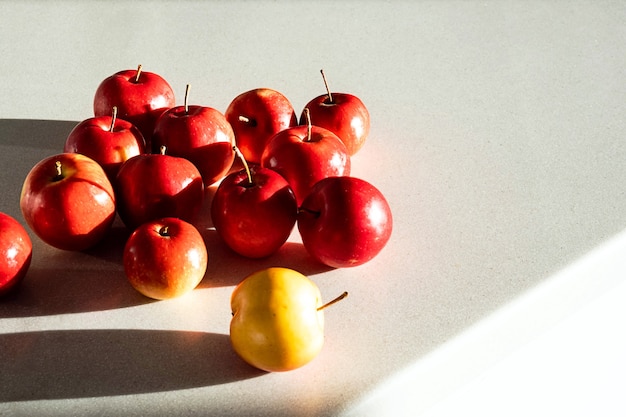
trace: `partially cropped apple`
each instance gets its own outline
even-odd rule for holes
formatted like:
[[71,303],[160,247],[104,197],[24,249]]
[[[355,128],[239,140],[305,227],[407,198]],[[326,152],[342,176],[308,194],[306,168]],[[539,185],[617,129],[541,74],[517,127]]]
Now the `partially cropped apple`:
[[137,69],[122,70],[104,79],[96,89],[93,106],[95,116],[110,116],[115,105],[118,109],[120,118],[133,124],[140,130],[147,144],[147,149],[150,149],[151,139],[156,121],[165,110],[175,106],[175,98],[173,90],[167,81],[158,74],[142,70],[142,66],[140,64]]
[[[323,70],[321,70],[327,93],[316,97],[307,103],[305,107],[310,113],[311,123],[329,130],[336,134],[346,146],[350,156],[356,154],[363,146],[369,134],[370,128],[370,114],[361,99],[354,95],[346,93],[331,92],[328,86]],[[299,121],[302,126],[307,123],[306,117],[303,111]]]
[[114,190],[105,172],[97,162],[85,155],[74,153],[63,153],[45,158],[35,165],[25,178],[20,198],[20,207],[27,224],[41,240],[59,249],[80,251],[93,246],[101,241],[110,229],[115,218],[116,204]]
[[232,126],[235,134],[236,145],[249,163],[260,164],[262,154],[267,143],[275,134],[287,128],[297,126],[297,118],[293,107],[289,100],[281,92],[268,88],[257,88],[240,94],[230,103],[225,112],[225,116]]
[[319,180],[331,176],[343,176],[350,175],[351,163],[350,157],[344,144],[335,134],[328,130],[309,123],[305,126],[297,126],[286,129],[276,134],[268,143],[261,158],[261,166],[277,171],[288,181],[296,196],[299,205],[309,193],[311,189]]
[[208,253],[202,237],[197,229],[189,223],[176,218],[164,218],[142,224],[130,236],[125,246],[123,256],[123,262],[125,273],[130,283],[137,291],[150,298],[161,300],[179,297],[193,290],[200,282],[206,273],[208,262]]
[[145,143],[142,133],[133,125],[127,121],[117,118],[117,108],[114,105],[112,115],[95,117],[83,120],[74,127],[66,139],[64,146],[64,152],[71,153],[80,153],[93,159],[101,165],[110,180],[113,181],[122,163],[134,156],[145,153]]
[[19,285],[24,278],[30,266],[32,258],[32,243],[30,238],[24,227],[13,217],[5,213],[0,213],[0,297],[8,293]]
[[391,210],[386,199],[380,191],[367,181],[354,177],[329,177],[317,183],[300,207],[297,223],[304,247],[314,258],[328,266],[337,268],[358,266],[370,261],[385,247],[391,236],[393,223]]
[[223,178],[229,171],[233,163],[235,156],[232,148],[235,143],[234,133],[230,124],[222,113],[212,107],[188,104],[189,90],[190,85],[187,86],[184,105],[174,107],[163,113],[156,123],[152,142],[153,152],[158,152],[161,146],[167,147],[169,155],[185,158],[193,163],[201,174],[205,186],[209,186]]
[[273,170],[255,165],[249,166],[241,154],[245,169],[231,173],[221,182],[213,197],[211,208],[211,216],[215,229],[229,248],[243,256],[254,258],[261,258],[274,254],[287,240],[295,224],[297,215],[297,204],[295,195],[288,183],[282,176]]
[[129,229],[133,230],[144,223],[166,217],[175,217],[190,222],[194,222],[201,208],[204,196],[204,186],[201,175],[193,163],[186,159],[166,154],[166,148],[162,147],[161,152],[157,154],[145,154],[136,156],[126,161],[120,168],[115,182],[118,199],[118,213],[122,221]]
[[347,291],[327,304],[323,304],[320,292],[316,284],[302,274],[294,270],[280,267],[272,267],[255,272],[244,279],[234,290],[231,297],[232,317],[230,327],[230,339],[234,350],[244,361],[257,368],[270,372],[279,372],[297,369],[307,364],[319,354],[324,344],[324,308],[347,296]]

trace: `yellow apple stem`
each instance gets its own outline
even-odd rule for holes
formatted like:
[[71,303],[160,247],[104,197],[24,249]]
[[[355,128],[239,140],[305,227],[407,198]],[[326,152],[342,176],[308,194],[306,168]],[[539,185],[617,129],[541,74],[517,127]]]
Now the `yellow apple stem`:
[[160,148],[160,153],[161,155],[165,155],[166,153],[167,147],[165,145],[161,145]]
[[323,69],[320,70],[322,76],[325,87],[327,91],[328,98],[328,102],[331,103],[333,102],[331,91],[330,91],[328,83]]
[[190,84],[187,84],[185,93],[184,102],[185,114],[188,114],[189,107],[188,106],[188,99],[190,88]]
[[168,226],[164,226],[160,228],[158,233],[162,236],[165,237],[169,236],[169,228]]
[[248,179],[249,185],[253,185],[252,175],[246,160],[244,156],[241,152],[237,146],[233,146],[233,150],[242,163],[246,172]]
[[312,125],[310,115],[310,111],[308,108],[304,108],[304,111],[307,122],[307,137],[305,141],[306,142],[310,142],[311,140]]
[[109,132],[113,132],[115,124],[118,111],[118,110],[117,106],[113,106],[112,111],[112,118],[110,128],[109,127]]
[[251,119],[248,117],[243,115],[239,115],[238,118],[239,121],[248,125],[252,127],[255,127],[256,125],[256,121],[255,119]]
[[138,83],[139,81],[140,75],[142,70],[142,66],[143,65],[139,64],[137,70],[137,72],[135,78],[135,83]]
[[322,310],[340,301],[348,296],[348,292],[346,291],[343,292],[343,293],[334,299],[321,306],[317,308],[318,311]]
[[61,162],[57,160],[55,163],[56,174],[54,178],[55,181],[61,180],[63,178],[62,171],[62,166]]

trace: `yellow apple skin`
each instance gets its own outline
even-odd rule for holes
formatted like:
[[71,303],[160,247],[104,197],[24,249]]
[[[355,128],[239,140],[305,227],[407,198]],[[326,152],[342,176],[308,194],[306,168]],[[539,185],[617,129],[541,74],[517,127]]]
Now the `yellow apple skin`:
[[231,297],[231,307],[233,315],[230,326],[230,339],[235,352],[250,365],[269,372],[281,372],[296,369],[308,363],[320,353],[324,342],[324,310],[317,310],[321,305],[321,296],[318,287],[304,275],[292,269],[274,267],[258,271],[245,278],[234,290]]

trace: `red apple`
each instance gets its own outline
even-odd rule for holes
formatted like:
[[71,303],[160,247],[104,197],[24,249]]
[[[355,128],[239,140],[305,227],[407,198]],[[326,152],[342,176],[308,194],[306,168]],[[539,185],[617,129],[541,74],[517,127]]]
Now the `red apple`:
[[268,141],[277,133],[289,127],[297,126],[297,117],[290,101],[281,93],[275,90],[267,88],[258,88],[240,94],[230,103],[225,113],[227,119],[233,127],[237,146],[249,163],[260,163],[263,151]]
[[276,171],[286,179],[292,188],[296,196],[299,205],[308,194],[315,183],[324,178],[331,176],[342,176],[350,174],[350,157],[345,146],[337,136],[328,130],[317,126],[298,126],[286,129],[276,134],[267,145],[261,160],[261,165]]
[[134,125],[124,120],[117,118],[117,107],[113,107],[113,115],[95,117],[84,120],[76,125],[67,137],[64,147],[64,153],[80,153],[93,159],[101,165],[110,180],[114,179],[122,163],[132,157],[145,152],[145,142],[142,134]]
[[24,227],[13,217],[4,213],[0,213],[0,296],[5,295],[17,286],[24,278],[30,265],[32,258],[32,243],[30,238]]
[[245,164],[245,169],[228,175],[220,184],[213,197],[211,208],[212,221],[216,230],[224,242],[233,250],[241,255],[252,258],[262,258],[273,254],[284,244],[290,235],[295,225],[297,213],[297,205],[295,195],[288,183],[282,176],[275,171],[255,165],[249,166]]
[[121,166],[116,179],[116,189],[118,200],[118,212],[121,219],[128,228],[133,230],[144,223],[166,217],[177,217],[189,222],[194,221],[201,207],[204,194],[204,185],[200,174],[195,166],[186,159],[165,154],[165,147],[161,153],[138,155],[128,160]]
[[208,255],[206,247],[202,237],[197,229],[189,223],[177,218],[164,218],[142,224],[134,231],[129,238],[124,248],[123,259],[124,270],[128,280],[135,289],[147,297],[160,300],[173,298],[181,296],[191,291],[201,282],[207,269]]
[[117,106],[120,118],[134,124],[141,132],[148,146],[150,143],[156,121],[165,110],[175,106],[175,98],[173,90],[166,80],[159,75],[151,72],[143,71],[140,64],[136,70],[124,70],[116,73],[104,79],[97,88],[94,98],[94,116],[111,116],[113,106]]
[[[335,92],[331,93],[322,69],[322,73],[328,94],[318,96],[307,103],[305,107],[309,110],[312,125],[323,127],[333,132],[342,140],[346,147],[350,156],[354,155],[363,145],[369,134],[370,128],[370,116],[366,107],[360,99],[352,94]],[[304,112],[303,112],[300,118],[300,124],[307,124]]]
[[205,185],[208,186],[223,178],[231,168],[234,158],[233,146],[235,142],[233,129],[222,113],[211,107],[187,104],[189,86],[187,86],[184,106],[178,106],[165,111],[156,123],[153,139],[154,152],[162,146],[166,146],[169,155],[185,158],[191,161],[198,169],[202,176]]
[[105,236],[114,221],[116,208],[116,202],[113,188],[101,166],[91,158],[78,153],[63,153],[45,158],[33,167],[25,179],[20,198],[20,207],[27,224],[40,239],[52,246],[66,250],[83,250],[93,246]]
[[381,192],[367,181],[353,177],[329,177],[317,183],[300,207],[297,224],[305,249],[317,260],[334,268],[358,266],[374,258],[383,248],[390,238],[392,230],[392,214],[387,201]]

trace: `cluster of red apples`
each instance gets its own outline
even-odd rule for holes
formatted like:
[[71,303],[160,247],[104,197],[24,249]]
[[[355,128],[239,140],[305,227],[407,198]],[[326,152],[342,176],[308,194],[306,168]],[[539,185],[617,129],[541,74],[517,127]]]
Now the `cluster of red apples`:
[[95,246],[107,235],[117,215],[132,233],[125,244],[123,259],[125,272],[132,285],[146,296],[157,299],[173,298],[194,288],[206,273],[208,256],[202,237],[194,222],[200,217],[207,187],[215,187],[210,209],[211,222],[226,246],[245,257],[260,258],[272,255],[286,242],[296,225],[307,253],[320,262],[334,268],[357,266],[369,261],[380,252],[390,238],[393,223],[389,205],[381,192],[365,180],[350,176],[350,159],[363,145],[370,128],[369,113],[361,101],[351,94],[331,93],[324,77],[327,93],[310,100],[298,118],[288,99],[278,91],[261,88],[242,93],[233,100],[224,113],[210,107],[189,104],[189,85],[186,91],[184,105],[176,105],[173,89],[163,77],[139,68],[121,71],[103,80],[95,92],[93,117],[78,123],[68,136],[62,152],[44,159],[34,166],[25,179],[20,198],[20,206],[26,223],[41,240],[58,249],[80,251]]

